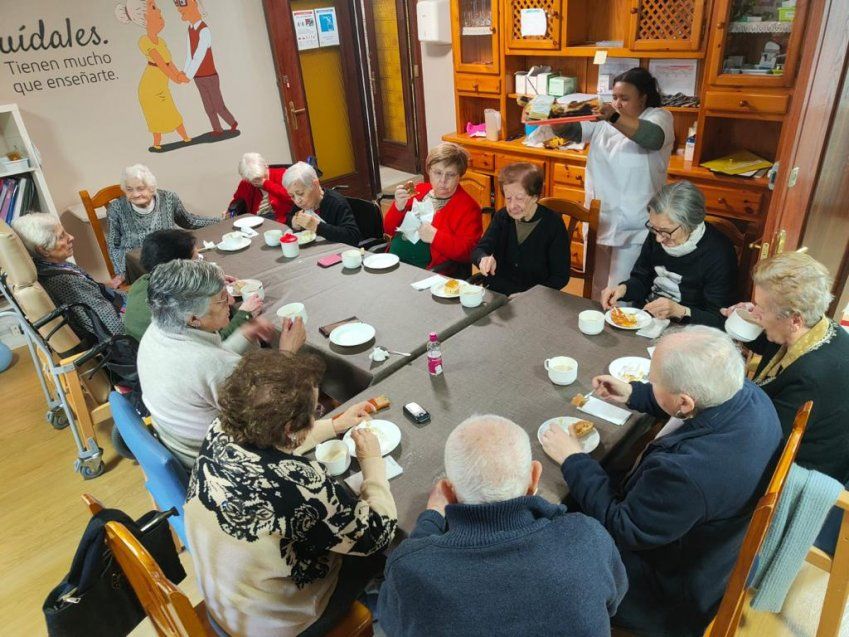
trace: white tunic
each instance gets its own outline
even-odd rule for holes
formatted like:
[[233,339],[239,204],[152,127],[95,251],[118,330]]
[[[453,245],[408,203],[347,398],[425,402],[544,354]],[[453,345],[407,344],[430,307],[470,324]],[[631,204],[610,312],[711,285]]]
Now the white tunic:
[[593,199],[599,199],[602,204],[597,244],[612,246],[622,246],[630,244],[642,244],[648,233],[644,225],[648,217],[647,204],[665,183],[670,156],[674,145],[674,131],[672,114],[662,108],[648,107],[638,116],[657,125],[664,131],[664,143],[659,151],[646,150],[605,121],[581,122],[583,142],[590,144],[585,182],[586,206]]

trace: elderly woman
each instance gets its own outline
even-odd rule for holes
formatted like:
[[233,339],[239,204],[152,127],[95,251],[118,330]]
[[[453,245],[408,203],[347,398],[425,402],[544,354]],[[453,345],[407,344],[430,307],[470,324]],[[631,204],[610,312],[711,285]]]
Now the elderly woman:
[[[150,274],[156,266],[179,259],[190,260],[197,258],[197,240],[191,233],[183,229],[176,228],[155,231],[146,237],[142,245],[141,263],[147,272],[133,283],[127,295],[126,309],[123,318],[126,332],[140,342],[151,321],[151,313],[148,297]],[[259,314],[262,309],[262,301],[257,295],[253,295],[243,302],[230,321],[220,332],[222,339],[226,339],[242,325]]]
[[507,206],[494,215],[491,223],[472,254],[472,261],[487,279],[489,288],[507,295],[522,292],[538,284],[560,290],[568,283],[570,272],[570,249],[568,236],[560,214],[538,204],[543,185],[543,176],[539,168],[529,163],[514,163],[501,170],[498,180]]
[[152,231],[180,226],[192,229],[206,226],[219,222],[221,218],[194,215],[186,210],[176,193],[167,190],[157,189],[156,178],[146,166],[138,164],[124,168],[121,179],[121,186],[125,196],[112,201],[108,206],[107,213],[109,225],[107,242],[110,257],[116,274],[110,283],[111,287],[119,287],[126,279],[126,253],[130,250],[140,247],[145,237]]
[[652,198],[648,205],[649,217],[646,226],[650,233],[643,246],[629,279],[616,286],[604,289],[600,300],[605,310],[613,307],[621,300],[640,307],[658,318],[722,327],[723,319],[720,310],[736,300],[737,260],[733,245],[725,235],[705,222],[705,206],[703,193],[690,182],[680,181],[665,186]]
[[194,469],[185,506],[186,529],[200,586],[210,615],[220,634],[287,637],[324,635],[338,622],[372,577],[382,572],[384,559],[378,554],[389,546],[397,524],[396,508],[391,494],[377,438],[368,430],[355,430],[352,435],[364,481],[358,498],[327,474],[321,464],[302,455],[320,441],[335,437],[369,416],[369,403],[355,404],[337,418],[314,421],[318,386],[324,367],[319,358],[301,355],[289,356],[267,350],[248,353],[220,389],[221,414],[209,430]]
[[814,404],[796,461],[801,466],[822,472],[845,484],[849,479],[849,334],[825,315],[832,300],[832,280],[825,266],[807,254],[792,252],[777,255],[757,263],[753,273],[753,303],[739,304],[749,309],[754,320],[764,328],[762,335],[746,347],[763,356],[753,379],[773,401],[785,435],[789,434],[797,410],[808,400],[812,400]]
[[[481,210],[479,205],[459,184],[468,166],[469,156],[466,150],[454,143],[443,142],[429,152],[425,162],[429,183],[416,184],[411,193],[403,184],[396,189],[394,202],[384,217],[384,231],[391,237],[390,252],[399,255],[402,261],[423,268],[434,269],[449,261],[465,264],[471,264],[471,254],[481,237],[482,231]],[[414,202],[420,202],[420,213],[436,213],[429,220],[425,219],[418,229],[418,242],[413,242],[402,233],[396,232],[407,215],[411,213]]]
[[649,383],[624,383],[608,375],[593,378],[595,395],[658,418],[670,418],[621,483],[616,485],[597,461],[583,451],[581,443],[558,427],[551,427],[542,437],[543,448],[561,467],[562,474],[581,510],[604,525],[620,548],[630,587],[612,623],[637,634],[676,637],[701,636],[717,609],[738,554],[754,507],[764,491],[781,441],[781,429],[775,410],[762,390],[745,378],[745,365],[733,341],[721,331],[707,326],[689,326],[660,339],[651,362]]
[[[82,269],[68,260],[73,254],[74,237],[68,233],[54,215],[47,213],[29,213],[15,220],[12,225],[34,259],[39,281],[57,306],[65,304],[83,304],[92,310],[110,335],[125,333],[121,317],[121,311],[125,303],[125,295],[96,281]],[[69,317],[69,325],[81,340],[89,346],[97,343],[99,330],[93,324],[85,310],[79,307],[73,307]]]
[[283,177],[283,184],[289,193],[295,205],[286,221],[295,230],[309,230],[331,241],[348,244],[354,246],[362,239],[351,208],[344,196],[333,190],[322,190],[315,168],[304,162],[297,162],[287,169]]
[[273,216],[278,222],[285,222],[294,205],[290,196],[282,182],[286,170],[282,168],[269,168],[268,163],[259,153],[250,152],[244,154],[239,162],[238,169],[241,180],[230,204],[228,210],[233,214],[242,214],[247,213],[265,216]]
[[[241,356],[253,343],[270,341],[277,335],[274,326],[262,319],[250,319],[224,341],[218,333],[229,323],[229,306],[233,302],[226,289],[223,274],[217,265],[201,261],[175,260],[156,266],[150,277],[148,297],[153,320],[140,342],[137,365],[144,400],[160,438],[184,465],[191,467],[210,424],[217,417],[219,410],[219,387],[241,360]],[[306,339],[302,320],[298,318],[293,322],[286,320],[277,346],[281,351],[296,352]]]

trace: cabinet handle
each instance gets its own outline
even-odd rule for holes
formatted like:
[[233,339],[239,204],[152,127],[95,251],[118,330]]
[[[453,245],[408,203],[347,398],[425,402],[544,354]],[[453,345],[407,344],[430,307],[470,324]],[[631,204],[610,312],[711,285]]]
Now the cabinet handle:
[[551,17],[556,19],[559,18],[560,18],[560,13],[556,10],[555,10],[550,13]]
[[717,200],[719,204],[726,205],[727,203],[726,199],[723,197],[721,197]]
[[630,9],[630,13],[633,14],[637,14],[639,13],[639,9],[635,7],[633,7]]
[[725,28],[726,24],[724,21],[722,21],[718,23],[716,27],[719,30],[721,30]]
[[497,27],[493,26],[491,28],[491,33],[494,34],[497,32],[496,28]]
[[476,93],[478,90],[479,85],[476,81],[473,85],[473,88]]
[[749,107],[750,105],[748,101],[744,99],[742,100],[740,100],[739,105],[741,107]]

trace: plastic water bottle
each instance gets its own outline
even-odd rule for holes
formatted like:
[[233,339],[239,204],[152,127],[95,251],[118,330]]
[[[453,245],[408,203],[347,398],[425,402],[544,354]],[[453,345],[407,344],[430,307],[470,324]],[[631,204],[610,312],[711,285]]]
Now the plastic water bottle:
[[437,376],[443,373],[443,363],[440,345],[436,332],[431,332],[429,335],[429,341],[427,344],[427,361],[429,374],[433,376]]

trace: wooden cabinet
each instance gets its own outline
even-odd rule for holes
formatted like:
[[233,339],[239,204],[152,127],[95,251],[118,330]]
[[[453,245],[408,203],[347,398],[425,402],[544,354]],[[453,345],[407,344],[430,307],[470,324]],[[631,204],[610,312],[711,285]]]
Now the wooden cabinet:
[[706,90],[704,96],[703,106],[707,109],[755,115],[759,114],[774,115],[782,115],[786,113],[789,102],[789,96],[786,92],[774,93],[757,93],[749,91],[743,92],[720,91]]
[[493,171],[494,166],[494,153],[472,149],[467,149],[469,156],[469,168],[487,172]]
[[699,51],[701,44],[705,5],[705,0],[631,0],[629,37],[626,45],[633,51]]
[[698,184],[705,197],[705,206],[708,211],[720,215],[751,220],[761,215],[762,194],[756,191],[739,188],[731,188],[711,186],[704,184]]
[[501,87],[501,78],[493,76],[461,74],[457,73],[455,77],[455,90],[461,93],[472,93],[477,94],[482,93],[499,95]]
[[[563,2],[568,0],[505,0],[504,5],[503,24],[504,38],[506,53],[535,53],[560,49],[563,40]],[[522,36],[522,11],[528,9],[540,9],[546,13],[546,29],[544,35],[534,36]]]
[[454,65],[456,72],[467,73],[500,74],[500,54],[498,26],[498,14],[499,0],[452,0],[451,5]]
[[552,181],[556,184],[562,184],[583,189],[586,169],[584,165],[577,165],[557,162],[553,162],[552,175]]

